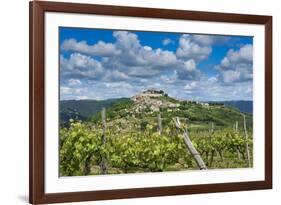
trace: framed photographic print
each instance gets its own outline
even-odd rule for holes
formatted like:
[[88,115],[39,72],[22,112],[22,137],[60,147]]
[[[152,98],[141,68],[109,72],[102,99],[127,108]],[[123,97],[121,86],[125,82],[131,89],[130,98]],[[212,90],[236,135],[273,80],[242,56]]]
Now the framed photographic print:
[[160,9],[33,1],[30,5],[30,203],[50,203],[188,194],[264,189],[271,189],[272,182],[272,16],[267,16]]

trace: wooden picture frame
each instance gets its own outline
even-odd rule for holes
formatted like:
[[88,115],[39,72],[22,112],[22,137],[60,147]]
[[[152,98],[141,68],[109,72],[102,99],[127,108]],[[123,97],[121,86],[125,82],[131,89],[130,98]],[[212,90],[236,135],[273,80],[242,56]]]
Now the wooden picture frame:
[[[67,3],[32,1],[29,5],[29,14],[30,26],[29,43],[30,49],[29,53],[30,71],[30,83],[29,87],[30,95],[29,113],[30,117],[29,121],[30,125],[29,129],[30,133],[29,144],[29,199],[32,204],[50,203],[114,199],[176,195],[206,193],[235,191],[265,189],[272,189],[272,17],[268,16],[237,14],[191,11],[131,7],[110,6],[87,4]],[[44,37],[45,33],[44,22],[44,17],[46,12],[63,12],[77,14],[92,14],[118,16],[166,19],[187,20],[234,23],[257,24],[265,26],[265,49],[264,53],[265,57],[265,123],[264,143],[265,155],[265,180],[260,181],[238,182],[207,184],[189,185],[169,186],[142,188],[107,190],[74,192],[64,193],[45,193],[45,183],[44,179],[45,175],[44,164],[45,151],[45,140],[44,136],[45,126],[45,64],[45,60],[44,56],[45,52]]]

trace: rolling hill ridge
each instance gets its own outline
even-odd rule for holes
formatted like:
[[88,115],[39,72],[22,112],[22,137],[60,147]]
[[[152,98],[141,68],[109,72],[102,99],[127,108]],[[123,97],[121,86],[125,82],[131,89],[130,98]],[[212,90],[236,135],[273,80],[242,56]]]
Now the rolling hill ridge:
[[212,122],[219,126],[232,126],[233,122],[241,120],[242,113],[245,113],[248,124],[252,126],[252,116],[251,112],[252,106],[252,101],[235,101],[213,102],[182,101],[177,100],[169,96],[162,91],[152,90],[147,90],[130,98],[124,98],[104,100],[99,101],[95,100],[69,100],[60,102],[60,120],[61,124],[67,123],[70,119],[95,121],[100,120],[100,112],[103,107],[107,108],[107,119],[110,120],[125,118],[129,116],[140,119],[156,117],[158,113],[161,113],[162,117],[168,121],[176,116],[188,119],[193,122],[206,124]]

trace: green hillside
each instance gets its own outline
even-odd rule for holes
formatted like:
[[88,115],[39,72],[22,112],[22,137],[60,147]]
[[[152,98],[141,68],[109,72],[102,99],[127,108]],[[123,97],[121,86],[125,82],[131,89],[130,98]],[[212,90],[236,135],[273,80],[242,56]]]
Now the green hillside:
[[[70,118],[60,124],[60,175],[64,176],[131,173],[173,171],[199,169],[192,153],[187,148],[184,133],[188,133],[191,142],[198,152],[208,169],[233,168],[241,168],[252,167],[253,158],[252,123],[252,115],[242,112],[237,108],[219,103],[212,103],[189,101],[179,101],[160,91],[149,90],[132,97],[106,101],[69,101],[61,103],[61,117]],[[106,110],[105,120],[101,120],[101,111],[104,106]],[[246,119],[247,130],[244,127],[244,115]],[[107,164],[103,164],[105,158]]]
[[[211,104],[207,105],[192,101],[189,102],[185,101],[179,101],[174,99],[167,96],[157,98],[152,98],[155,100],[165,102],[169,102],[174,104],[178,104],[179,106],[175,108],[163,107],[160,106],[159,111],[153,111],[149,105],[145,107],[145,102],[142,104],[135,102],[130,99],[124,99],[117,102],[110,107],[107,108],[106,115],[108,121],[117,120],[123,119],[123,121],[135,121],[138,123],[155,121],[158,115],[161,114],[162,121],[163,125],[168,124],[174,119],[172,118],[179,117],[185,119],[189,123],[189,127],[200,129],[200,128],[204,129],[212,123],[217,127],[232,127],[237,120],[239,126],[243,126],[243,114],[245,114],[248,127],[251,128],[252,126],[252,115],[248,113],[243,113],[238,110],[240,109],[219,104]],[[99,112],[91,117],[91,122],[97,122],[101,120],[101,113]],[[140,106],[144,106],[142,111],[136,111]]]
[[[232,107],[218,103],[210,103],[210,104],[191,101],[179,101],[166,95],[159,97],[150,97],[147,101],[141,102],[135,102],[129,98],[124,98],[104,100],[99,101],[95,100],[76,100],[60,101],[60,119],[61,123],[65,123],[71,119],[82,120],[82,121],[89,120],[96,122],[100,120],[101,116],[100,112],[103,107],[107,108],[107,120],[118,119],[126,117],[133,117],[137,119],[141,119],[143,121],[155,118],[160,112],[164,124],[172,120],[172,118],[177,117],[185,118],[196,127],[198,127],[211,123],[215,123],[216,126],[232,126],[237,120],[241,125],[243,119],[242,114],[238,108]],[[151,110],[151,103],[156,102],[162,101],[162,104],[169,103],[176,104],[179,106],[175,108],[170,108],[167,106],[159,106],[159,111],[155,111]],[[252,128],[252,115],[248,113],[245,113],[248,126]],[[140,107],[144,109],[141,111],[135,111]]]

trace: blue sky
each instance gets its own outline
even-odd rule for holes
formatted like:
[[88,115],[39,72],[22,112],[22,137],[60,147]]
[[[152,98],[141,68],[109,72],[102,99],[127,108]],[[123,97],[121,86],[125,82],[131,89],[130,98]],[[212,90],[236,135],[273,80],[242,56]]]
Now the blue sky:
[[207,35],[160,32],[126,31],[61,27],[59,30],[60,46],[60,100],[75,99],[95,99],[99,100],[123,97],[130,97],[146,89],[162,89],[171,96],[178,99],[209,101],[232,100],[252,100],[253,46],[253,38],[244,36]]

